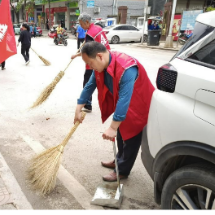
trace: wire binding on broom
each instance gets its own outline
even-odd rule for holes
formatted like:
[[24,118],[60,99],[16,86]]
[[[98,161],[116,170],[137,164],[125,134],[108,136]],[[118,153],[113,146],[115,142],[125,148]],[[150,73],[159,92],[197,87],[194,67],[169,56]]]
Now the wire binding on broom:
[[[50,95],[55,88],[55,87],[60,80],[61,80],[64,75],[66,70],[69,66],[73,59],[71,59],[69,63],[65,69],[64,71],[60,71],[53,81],[45,88],[37,99],[34,103],[30,108],[34,108],[42,104]],[[85,43],[85,41],[78,50],[77,53],[79,53],[81,49]]]
[[[72,135],[80,124],[81,123],[77,121],[69,133],[65,138],[62,143],[57,146],[54,147],[46,150],[40,154],[36,156],[31,160],[29,169],[27,173],[28,173],[28,181],[32,186],[35,190],[39,191],[42,195],[45,195],[51,192],[54,188],[56,184],[56,179],[58,170],[61,162],[61,158],[63,153],[64,148],[68,142]],[[82,111],[82,121],[85,117],[86,113]]]

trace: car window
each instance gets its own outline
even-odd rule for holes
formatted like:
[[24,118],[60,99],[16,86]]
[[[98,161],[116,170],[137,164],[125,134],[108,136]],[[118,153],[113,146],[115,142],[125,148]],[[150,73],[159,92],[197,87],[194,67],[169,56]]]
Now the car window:
[[214,29],[215,28],[198,22],[195,23],[195,27],[193,33],[193,34],[188,40],[185,44],[176,54],[172,59],[173,59],[178,56],[183,52],[193,45],[195,43],[204,37],[208,34],[212,32]]
[[114,29],[112,30],[129,30],[128,26],[119,26]]
[[193,59],[193,60],[208,64],[210,64],[214,66],[215,66],[215,40],[212,41],[201,49],[199,50],[188,58],[189,59]]
[[138,31],[138,29],[133,26],[128,26],[129,30]]

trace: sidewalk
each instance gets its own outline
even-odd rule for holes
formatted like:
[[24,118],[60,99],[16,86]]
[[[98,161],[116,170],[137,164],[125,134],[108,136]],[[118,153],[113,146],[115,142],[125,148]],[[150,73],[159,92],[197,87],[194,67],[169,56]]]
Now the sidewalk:
[[167,48],[163,47],[165,46],[165,41],[161,41],[159,45],[160,46],[147,46],[147,43],[142,43],[144,44],[139,43],[135,43],[131,44],[131,45],[144,48],[158,49],[163,50],[177,51],[181,49],[180,48],[183,46],[179,44],[177,46],[177,42],[174,41],[173,44],[173,48]]
[[17,181],[14,176],[3,157],[0,152],[0,210],[14,210],[33,209],[21,189]]

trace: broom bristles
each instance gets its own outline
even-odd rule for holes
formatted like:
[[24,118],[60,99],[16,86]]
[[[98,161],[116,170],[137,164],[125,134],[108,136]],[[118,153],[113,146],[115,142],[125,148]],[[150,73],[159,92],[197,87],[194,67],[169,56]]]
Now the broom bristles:
[[37,99],[31,107],[32,108],[34,108],[42,104],[49,96],[55,88],[55,87],[57,84],[61,79],[64,75],[65,73],[62,71],[60,71],[53,81],[45,88]]
[[62,152],[63,148],[61,144],[57,146],[47,150],[42,153],[31,160],[31,162],[28,173],[28,180],[35,190],[39,191],[42,195],[45,195],[51,192],[54,188],[55,187],[57,174],[61,161]]
[[46,66],[48,66],[52,64],[47,60],[41,56],[38,57],[43,61]]

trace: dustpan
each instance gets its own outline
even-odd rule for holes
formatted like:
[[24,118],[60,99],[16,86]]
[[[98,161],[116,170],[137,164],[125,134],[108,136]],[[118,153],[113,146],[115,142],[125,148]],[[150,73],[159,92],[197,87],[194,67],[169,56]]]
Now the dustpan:
[[96,205],[104,206],[114,208],[120,208],[123,198],[123,184],[120,184],[120,181],[118,167],[116,155],[116,151],[115,140],[111,143],[113,143],[113,149],[114,153],[116,170],[117,178],[117,182],[104,182],[102,183],[98,186],[93,198],[91,201],[91,204]]

